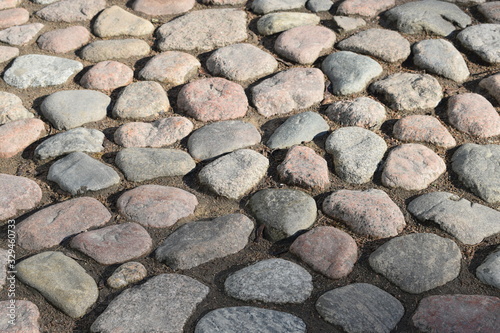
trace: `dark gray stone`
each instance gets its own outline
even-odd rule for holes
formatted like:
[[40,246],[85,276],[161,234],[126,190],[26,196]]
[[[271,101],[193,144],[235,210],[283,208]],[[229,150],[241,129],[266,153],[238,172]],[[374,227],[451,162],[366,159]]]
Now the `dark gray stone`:
[[35,154],[38,158],[43,159],[60,156],[69,153],[78,151],[83,152],[99,152],[104,149],[103,142],[105,137],[103,133],[99,130],[80,127],[61,133],[54,135],[37,146],[35,150]]
[[457,38],[463,46],[475,53],[486,62],[492,64],[496,64],[500,63],[500,24],[479,24],[466,28],[457,35]]

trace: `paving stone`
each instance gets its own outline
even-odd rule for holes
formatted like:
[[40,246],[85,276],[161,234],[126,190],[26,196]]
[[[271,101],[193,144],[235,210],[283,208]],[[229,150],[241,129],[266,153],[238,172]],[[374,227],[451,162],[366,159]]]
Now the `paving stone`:
[[19,54],[19,49],[15,47],[5,46],[0,46],[0,63],[4,63],[12,59],[17,57]]
[[0,126],[0,158],[9,158],[14,156],[21,152],[30,145],[39,139],[40,137],[45,135],[45,123],[39,119],[22,119],[20,120],[16,120]]
[[274,34],[297,27],[302,26],[311,25],[315,25],[320,23],[320,17],[314,14],[307,13],[291,12],[281,12],[277,13],[273,13],[267,14],[261,17],[257,22],[257,29],[260,34],[265,36]]
[[141,263],[137,262],[128,262],[119,266],[107,280],[107,285],[112,288],[117,289],[124,288],[129,285],[140,281],[144,279],[147,275],[147,271],[145,267]]
[[93,304],[97,301],[98,295],[98,289],[96,284],[92,277],[74,260],[60,252],[47,251],[37,254],[22,261],[16,265],[17,277],[24,283],[35,289],[43,295],[49,302],[69,316],[76,319],[82,317]]
[[[40,315],[38,308],[34,303],[26,300],[18,300],[13,304],[8,300],[0,302],[0,330],[5,333],[40,333],[39,319]],[[8,322],[13,320],[14,324]]]
[[310,297],[313,288],[311,275],[302,267],[290,261],[279,259],[267,259],[256,263],[239,270],[229,276],[224,283],[224,287],[227,294],[232,297],[240,300],[249,301],[258,301],[283,304],[284,303],[302,303]]
[[480,13],[486,18],[487,22],[492,23],[500,23],[500,1],[493,1],[491,2],[483,3],[478,6],[477,7],[478,12]]
[[386,119],[386,111],[384,106],[371,98],[365,97],[360,97],[350,101],[341,101],[333,103],[327,108],[326,113],[327,117],[343,126],[354,126],[363,127],[369,129],[379,129],[382,124]]
[[305,4],[307,0],[255,0],[251,3],[250,7],[252,11],[258,14],[265,14],[276,11],[282,11],[287,10],[304,8]]
[[187,53],[175,51],[168,51],[157,55],[150,59],[139,73],[139,77],[144,80],[156,81],[177,86],[185,83],[197,73],[201,66],[200,62],[193,56]]
[[8,28],[14,26],[21,25],[29,21],[29,13],[26,9],[22,8],[14,8],[0,11],[0,29]]
[[456,146],[456,141],[446,128],[438,119],[432,116],[424,115],[411,115],[400,119],[394,124],[393,131],[393,136],[399,140],[409,142],[422,142],[434,144],[446,148],[451,148]]
[[307,108],[319,102],[323,99],[324,89],[324,78],[323,74],[319,69],[313,68],[292,68],[276,74],[251,88],[252,102],[259,114],[268,117],[275,115],[288,113],[295,110]]
[[343,33],[349,32],[357,29],[366,25],[366,21],[361,18],[342,16],[333,16],[333,22],[335,25],[338,32]]
[[379,13],[395,6],[395,0],[346,0],[341,3],[337,9],[336,14],[341,15],[358,15],[366,17],[376,17]]
[[277,241],[293,235],[300,231],[311,227],[315,221],[317,216],[317,209],[315,200],[310,196],[304,192],[290,189],[265,189],[256,193],[250,198],[249,205],[252,212],[259,223],[265,225],[264,231],[267,237],[273,241]]
[[190,83],[184,86],[180,91],[177,98],[177,107],[188,115],[205,122],[234,119],[244,117],[248,109],[248,101],[243,87],[238,84],[222,78],[205,78]]
[[438,224],[441,228],[454,236],[463,243],[469,245],[473,245],[482,242],[484,238],[500,233],[500,212],[490,208],[467,200],[459,197],[451,193],[443,192],[435,192],[422,195],[412,200],[408,206],[408,211],[414,215],[420,221],[432,221]]
[[500,249],[498,246],[497,249],[486,258],[476,270],[476,277],[484,283],[492,286],[496,288],[500,289]]
[[186,12],[193,8],[195,4],[195,0],[164,0],[160,1],[156,0],[134,0],[131,6],[133,10],[141,12],[148,15],[158,16],[159,15],[170,15],[181,14]]
[[307,25],[293,28],[286,31],[279,35],[275,42],[274,47],[276,53],[285,58],[301,64],[311,64],[316,61],[318,57],[325,54],[332,49],[336,39],[335,33],[331,30],[325,27],[319,26],[311,26]]
[[325,150],[329,153],[333,155],[333,161],[335,169],[335,173],[343,180],[349,183],[358,184],[362,184],[371,181],[387,149],[387,145],[381,137],[369,130],[359,127],[344,127],[336,130],[328,137],[325,143]]
[[240,251],[247,245],[249,237],[254,228],[254,224],[247,216],[240,214],[230,214],[208,221],[200,221],[190,222],[181,226],[168,236],[155,251],[155,258],[159,261],[164,263],[174,270],[183,269],[189,269],[203,264],[218,258],[222,258]]
[[170,106],[167,94],[163,88],[158,82],[150,81],[143,81],[139,82],[135,82],[127,86],[120,94],[113,108],[112,113],[114,117],[124,119],[138,119],[162,114],[169,110]]
[[96,36],[101,37],[132,36],[136,37],[149,35],[152,34],[155,28],[153,24],[147,20],[132,14],[118,6],[115,5],[107,8],[100,13],[93,25],[93,30]]
[[42,87],[64,84],[70,77],[83,69],[82,63],[73,60],[51,56],[35,54],[30,54],[17,57],[12,64],[4,73],[3,78],[6,83],[17,88]]
[[[7,281],[7,271],[10,271],[14,269],[14,265],[11,263],[9,263],[9,253],[7,249],[0,248],[0,290],[2,290],[5,286],[9,293],[15,290],[15,275],[13,274],[10,275]],[[0,327],[2,327],[2,319],[0,319]],[[10,226],[12,224],[10,220],[7,222]],[[6,230],[11,230],[8,226]],[[12,239],[12,235],[11,237],[10,239]],[[15,317],[15,312],[14,314]],[[15,311],[15,307],[14,310]]]
[[445,333],[460,332],[466,333],[479,332],[495,332],[498,328],[500,324],[500,318],[498,314],[500,311],[500,298],[492,296],[480,295],[458,295],[443,295],[429,296],[421,300],[417,309],[412,318],[413,325],[423,331],[432,331]]
[[196,164],[189,154],[183,151],[175,149],[151,148],[125,148],[116,155],[115,162],[118,167],[129,181],[139,182],[160,177],[179,176],[183,176],[190,172],[195,168]]
[[201,3],[211,5],[242,5],[246,4],[247,0],[200,0]]
[[16,95],[11,93],[5,92],[0,92],[0,125],[13,121],[24,119],[32,118],[35,116],[25,108],[21,99]]
[[247,29],[247,15],[243,10],[229,9],[208,9],[206,10],[200,10],[189,13],[162,25],[156,32],[158,47],[161,51],[173,50],[186,51],[210,51],[217,48],[244,41],[248,38]]
[[491,103],[481,95],[474,93],[462,93],[451,97],[448,101],[447,112],[449,122],[460,131],[477,137],[484,138],[500,135],[500,116]]
[[313,269],[332,279],[338,279],[346,277],[352,270],[357,260],[358,252],[357,246],[355,240],[348,234],[337,228],[326,226],[320,226],[298,237],[292,244],[290,248],[290,252],[296,255]]
[[80,79],[80,84],[87,89],[102,90],[108,92],[122,86],[125,86],[132,83],[134,73],[131,68],[117,61],[103,61],[98,63],[88,70]]
[[328,11],[330,10],[333,4],[332,0],[308,0],[306,6],[306,8],[313,12],[317,12]]
[[381,66],[374,60],[369,57],[361,55],[348,51],[340,51],[331,54],[322,61],[322,71],[327,75],[331,82],[332,92],[336,95],[347,95],[357,93],[363,91],[371,81],[382,74],[383,70]]
[[92,90],[62,90],[54,93],[46,97],[41,104],[40,108],[41,112],[54,127],[60,130],[75,128],[87,123],[101,120],[105,118],[110,104],[111,100],[108,96],[100,92]]
[[35,150],[35,156],[42,160],[44,159],[56,157],[69,153],[77,151],[84,152],[99,152],[104,149],[103,144],[105,136],[101,131],[94,129],[89,129],[80,127],[65,132],[59,133],[42,142]]
[[57,245],[67,238],[90,228],[101,226],[110,220],[111,215],[104,205],[95,199],[90,197],[80,197],[62,202],[43,208],[20,222],[17,227],[18,239],[18,244],[25,249],[30,250],[37,251]]
[[479,86],[484,89],[488,91],[488,93],[492,96],[497,100],[498,104],[500,104],[500,73],[496,74],[483,79],[479,82]]
[[323,211],[329,216],[337,220],[343,221],[351,229],[358,234],[375,238],[384,238],[398,235],[404,228],[406,224],[404,216],[399,208],[384,191],[376,189],[370,189],[365,191],[351,190],[340,190],[329,195],[323,203]]
[[348,333],[361,332],[373,332],[388,333],[394,330],[397,324],[404,315],[405,309],[399,300],[383,290],[373,285],[365,283],[355,283],[343,287],[334,289],[321,295],[316,303],[316,308],[320,315],[329,323],[340,326]]
[[255,125],[241,121],[232,120],[217,122],[203,126],[190,135],[187,144],[190,153],[193,158],[200,160],[210,159],[235,150],[248,147],[257,144],[261,141],[261,136]]
[[266,174],[269,164],[269,160],[261,154],[249,149],[241,149],[221,157],[207,165],[202,169],[198,175],[199,180],[201,184],[206,186],[212,191],[221,196],[236,200],[239,199],[254,188]]
[[47,175],[47,179],[58,184],[61,189],[75,195],[89,191],[96,191],[110,187],[120,182],[120,177],[114,169],[107,165],[94,159],[82,152],[74,152],[52,164]]
[[74,237],[70,242],[70,246],[82,252],[103,265],[110,265],[120,263],[143,256],[150,252],[152,245],[152,239],[146,230],[138,224],[134,223],[123,223],[81,233]]
[[18,211],[32,209],[39,203],[42,197],[42,191],[38,184],[28,178],[0,173],[0,187],[3,189],[0,193],[0,220],[5,220],[18,214]]
[[395,73],[379,81],[373,83],[370,87],[371,92],[380,95],[388,106],[398,111],[410,111],[420,109],[435,108],[439,103],[443,95],[442,89],[438,81],[430,75],[426,74],[400,73]]
[[2,0],[0,4],[0,9],[7,9],[15,7],[19,5],[22,1],[23,0]]
[[391,9],[384,13],[384,18],[387,23],[396,27],[401,32],[411,34],[430,33],[441,36],[447,36],[458,28],[464,28],[471,24],[471,18],[458,7],[454,4],[446,2],[424,0],[426,1],[408,2]]
[[460,83],[466,81],[470,73],[464,59],[458,50],[449,41],[442,39],[429,39],[418,42],[413,45],[413,61],[416,66],[430,72],[444,77]]
[[91,37],[90,33],[84,26],[72,26],[67,28],[52,30],[41,35],[37,41],[37,45],[43,50],[55,53],[66,53],[75,50],[88,43]]
[[330,184],[328,166],[326,160],[315,153],[313,149],[307,147],[295,146],[288,151],[284,160],[277,168],[278,173],[282,181],[286,182],[287,184],[299,186],[307,188],[324,188]]
[[0,41],[12,45],[17,46],[21,46],[29,44],[35,37],[44,27],[44,25],[40,23],[33,23],[31,24],[21,25],[8,28],[4,30],[0,31]]
[[85,60],[93,62],[98,62],[107,60],[122,59],[126,59],[136,57],[143,57],[148,55],[151,50],[150,46],[143,40],[137,39],[121,39],[119,40],[99,40],[91,43],[84,47],[80,53],[80,57]]
[[278,67],[278,63],[272,55],[251,44],[240,43],[227,46],[219,49],[212,53],[210,57],[207,59],[206,66],[212,75],[218,76],[222,76],[230,80],[237,81],[252,81],[275,72]]
[[500,63],[500,24],[479,24],[467,28],[460,32],[457,36],[458,41],[465,47],[480,57],[481,59],[490,64],[496,64]]
[[36,16],[48,21],[61,22],[69,22],[86,21],[90,20],[98,13],[106,7],[106,0],[62,0],[47,6],[36,12]]
[[394,238],[385,243],[372,253],[369,258],[370,265],[376,272],[381,274],[404,291],[414,294],[419,294],[445,284],[456,278],[460,271],[462,254],[459,248],[452,240],[428,233],[415,233]]
[[168,118],[163,118],[152,123],[136,122],[127,123],[119,127],[114,134],[114,141],[118,144],[124,147],[156,147],[154,148],[170,145],[182,139],[191,133],[194,125],[190,120],[184,117],[172,117]]
[[187,276],[178,274],[161,274],[150,279],[144,284],[127,289],[111,301],[106,309],[91,326],[90,331],[95,333],[100,332],[126,331],[133,332],[161,332],[168,328],[168,332],[181,333],[186,322],[194,312],[198,304],[204,300],[209,292],[209,288],[196,280]]
[[452,156],[452,170],[456,173],[463,184],[482,199],[489,203],[500,202],[500,177],[499,173],[500,157],[500,145],[479,145],[470,143],[466,143],[458,148]]
[[270,149],[281,149],[288,148],[301,143],[311,141],[318,136],[326,133],[330,128],[327,122],[316,112],[307,111],[302,113],[297,114],[290,117],[276,129],[269,139],[266,144]]
[[193,214],[198,203],[197,197],[188,192],[178,188],[158,185],[143,185],[122,194],[117,201],[117,207],[120,214],[129,220],[140,224],[146,227],[168,227],[173,225],[180,219]]

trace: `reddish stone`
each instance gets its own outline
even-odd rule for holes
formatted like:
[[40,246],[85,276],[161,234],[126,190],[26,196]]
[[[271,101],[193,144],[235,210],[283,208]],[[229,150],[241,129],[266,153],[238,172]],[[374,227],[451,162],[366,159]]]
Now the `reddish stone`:
[[3,29],[18,25],[24,24],[24,23],[28,22],[29,18],[29,13],[26,9],[22,8],[14,8],[0,11],[0,29]]
[[22,120],[13,121],[5,124],[0,127],[0,158],[9,158],[22,151],[42,136],[45,132],[45,123],[38,119],[20,119]]
[[500,23],[500,1],[493,1],[491,2],[483,3],[477,6],[477,10],[486,18],[489,23]]
[[[499,104],[500,104],[500,73],[496,73],[498,74],[493,75],[481,80],[479,83],[479,86],[484,89],[488,91],[488,93],[496,99]],[[499,3],[500,5],[500,0]]]
[[333,227],[324,226],[317,227],[297,238],[290,247],[290,252],[298,256],[315,270],[332,279],[338,279],[347,276],[352,270],[357,259],[358,252],[355,240],[348,233]]
[[142,79],[162,82],[174,85],[179,85],[184,83],[196,74],[201,66],[200,62],[193,56],[187,53],[175,51],[168,51],[157,55],[147,62],[143,69],[139,73],[139,77]]
[[415,313],[412,318],[413,324],[423,332],[456,333],[475,333],[479,332],[486,333],[497,333],[500,326],[500,298],[491,296],[479,295],[459,295],[448,295],[430,296],[422,299]]
[[12,45],[20,46],[21,45],[25,45],[31,42],[34,38],[44,26],[43,24],[39,23],[33,23],[29,24],[16,26],[0,31],[0,41]]
[[0,331],[3,333],[39,333],[40,331],[39,320],[40,314],[37,306],[32,302],[25,300],[15,300],[15,324],[13,325],[9,323],[10,318],[8,315],[10,312],[9,305],[11,304],[10,300],[0,301]]
[[314,187],[324,188],[330,183],[327,163],[325,159],[315,153],[313,149],[307,147],[295,146],[288,151],[284,161],[279,165],[277,169],[282,180],[290,184],[293,185],[315,188]]
[[340,190],[327,197],[323,203],[323,211],[329,216],[337,220],[345,222],[353,231],[362,235],[370,236],[376,238],[384,238],[398,235],[404,228],[406,224],[404,216],[399,208],[384,191],[373,189],[363,191],[351,190]]
[[393,128],[393,134],[396,139],[409,142],[425,142],[435,144],[447,148],[456,147],[456,141],[446,128],[437,118],[425,115],[411,115],[403,118],[397,121]]
[[32,250],[36,251],[55,246],[59,244],[68,237],[93,227],[104,225],[111,218],[111,214],[100,202],[93,198],[87,197],[80,197],[52,205],[37,212],[22,221],[17,227],[18,241],[18,245],[28,250]]
[[195,0],[135,0],[131,7],[133,10],[141,12],[146,14],[155,16],[162,15],[166,15],[179,14],[184,13],[190,10],[195,5]]
[[174,143],[190,134],[193,129],[193,123],[188,119],[184,117],[171,117],[158,120],[152,123],[136,122],[128,123],[120,126],[114,134],[114,139],[117,144],[126,147],[160,147],[169,145]]
[[36,15],[41,18],[48,21],[67,22],[86,21],[92,19],[95,15],[106,7],[106,0],[62,0],[49,5],[36,12]]
[[479,94],[471,93],[465,93],[453,96],[449,99],[447,111],[449,122],[456,128],[461,131],[477,137],[485,138],[495,136],[500,134],[500,116],[488,100]]
[[15,7],[20,4],[22,0],[1,0],[0,3],[0,9],[6,9]]
[[195,81],[184,86],[179,93],[177,103],[178,107],[183,110],[189,115],[200,121],[214,121],[235,119],[245,116],[248,108],[248,101],[244,90],[242,86],[238,84],[222,78],[208,78]]
[[404,144],[395,148],[389,153],[382,175],[382,184],[388,187],[395,188],[399,187],[408,190],[421,190],[427,188],[429,184],[436,180],[440,175],[446,171],[446,165],[442,158],[430,149],[420,144]]
[[344,0],[340,5],[337,10],[336,14],[349,16],[350,15],[358,15],[366,17],[373,17],[377,15],[381,12],[395,6],[395,0]]
[[43,50],[56,53],[65,53],[76,49],[88,43],[91,37],[90,33],[85,27],[81,26],[73,26],[63,29],[58,29],[47,32],[43,34],[38,38],[37,43],[39,47]]
[[103,61],[96,64],[83,75],[79,83],[85,88],[90,89],[109,91],[113,90],[119,87],[129,85],[133,80],[133,70],[127,66],[117,61]]
[[4,174],[0,174],[0,220],[5,220],[16,215],[19,210],[33,209],[42,197],[42,191],[38,184],[28,178]]
[[121,195],[117,202],[118,211],[126,218],[147,227],[168,227],[173,225],[180,219],[193,214],[198,202],[196,197],[192,194],[179,188],[156,185],[142,185]]
[[74,237],[70,244],[71,247],[79,250],[103,265],[109,265],[123,262],[140,257],[148,253],[152,246],[152,239],[146,230],[138,224],[134,223],[124,223],[82,233]]
[[0,46],[0,63],[6,62],[18,56],[19,54],[19,49],[15,47],[4,46]]

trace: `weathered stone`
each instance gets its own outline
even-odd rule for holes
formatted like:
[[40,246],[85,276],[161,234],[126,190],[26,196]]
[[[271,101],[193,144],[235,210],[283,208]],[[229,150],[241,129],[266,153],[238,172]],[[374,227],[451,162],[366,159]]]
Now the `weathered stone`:
[[466,28],[457,35],[457,38],[462,45],[479,56],[484,61],[491,64],[496,64],[500,63],[500,54],[499,50],[500,46],[500,24],[479,24]]
[[11,93],[5,92],[0,92],[0,125],[13,121],[24,119],[32,118],[35,116],[25,108],[21,99],[16,95]]
[[456,146],[456,141],[446,128],[438,119],[432,116],[422,115],[412,115],[400,119],[395,124],[393,128],[393,135],[396,139],[409,142],[424,142],[434,144],[446,148],[451,148]]
[[484,89],[488,91],[488,93],[496,99],[499,104],[500,104],[500,73],[496,74],[483,79],[479,82],[479,86]]
[[[16,300],[13,308],[10,300],[0,301],[0,330],[5,333],[40,333],[39,319],[40,315],[38,308],[34,303],[26,300]],[[15,324],[9,323],[11,320],[11,315],[15,316],[13,322]]]
[[38,23],[29,24],[16,26],[0,31],[0,41],[6,43],[10,45],[19,46],[26,45],[30,43],[45,25]]
[[325,159],[315,153],[313,149],[307,147],[295,146],[288,151],[284,160],[277,168],[278,173],[283,181],[291,185],[295,185],[308,188],[324,188],[330,184],[328,167],[327,162]]
[[18,56],[19,54],[19,49],[15,47],[5,46],[0,46],[0,63],[4,63]]
[[[9,263],[9,256],[9,250],[0,248],[0,290],[2,290],[4,286],[7,282],[6,289],[11,289],[9,293],[12,292],[15,287],[15,277],[12,273],[7,281],[7,277],[7,270],[12,271],[15,267],[13,263]],[[10,225],[12,225],[16,222],[11,222],[14,220],[9,220],[7,230],[11,229]],[[10,232],[7,233],[14,236],[6,237],[9,239],[15,239],[15,235]],[[0,327],[2,327],[2,319],[0,319]],[[15,312],[15,307],[14,310]],[[7,317],[9,319],[11,319]]]
[[186,53],[174,51],[169,51],[157,55],[150,59],[139,73],[139,77],[144,80],[156,81],[177,86],[185,83],[196,74],[201,66],[200,62],[193,56]]
[[121,39],[119,40],[100,40],[92,42],[83,48],[80,54],[82,59],[93,62],[98,62],[107,60],[124,59],[135,57],[143,57],[148,55],[151,50],[149,45],[144,40],[136,39]]
[[134,119],[155,116],[164,113],[169,110],[170,106],[167,94],[163,88],[158,82],[148,81],[142,81],[140,82],[135,82],[127,86],[120,94],[113,108],[112,113],[114,117],[125,119]]
[[119,266],[107,280],[107,284],[112,288],[117,289],[123,288],[133,283],[139,282],[144,279],[147,275],[147,271],[145,267],[141,263],[137,262],[128,262]]
[[87,21],[93,18],[95,15],[106,7],[106,0],[62,0],[49,5],[36,12],[36,15],[41,18],[48,21],[63,22],[68,22]]
[[310,11],[315,12],[329,11],[331,8],[333,4],[332,0],[308,0],[306,6]]
[[95,129],[89,129],[81,127],[57,134],[42,142],[35,150],[35,156],[41,159],[44,159],[56,157],[77,151],[86,152],[99,152],[104,149],[103,144],[105,136],[103,133]]
[[250,8],[257,14],[265,14],[276,11],[281,11],[295,9],[304,8],[305,4],[307,0],[254,0],[251,4]]
[[242,5],[246,4],[247,0],[200,0],[201,3],[209,5]]
[[124,35],[137,37],[152,34],[155,28],[151,22],[128,12],[120,7],[115,5],[107,8],[100,13],[93,25],[93,30],[97,37],[109,37],[122,36]]
[[289,12],[280,12],[278,13],[273,13],[267,14],[261,17],[257,22],[257,29],[260,34],[265,36],[270,35],[301,26],[310,25],[315,25],[320,23],[320,17],[314,14],[307,13]]
[[478,12],[480,13],[486,18],[487,22],[492,23],[500,23],[500,2],[498,1],[493,1],[491,2],[483,3],[478,6],[477,7]]
[[161,15],[170,15],[181,14],[186,12],[193,8],[195,4],[195,0],[135,0],[131,6],[133,10],[141,12],[145,14],[154,16]]
[[80,80],[80,84],[87,89],[110,91],[122,86],[125,86],[132,83],[134,73],[132,69],[124,64],[116,61],[104,61],[96,64],[84,74]]
[[40,36],[37,41],[37,45],[43,50],[56,53],[66,53],[75,50],[88,43],[91,37],[90,33],[84,26],[72,26],[67,28],[48,31]]
[[496,288],[500,289],[500,248],[496,247],[498,248],[488,256],[476,270],[476,275],[482,282],[495,287]]
[[337,14],[344,15],[358,15],[366,17],[373,17],[377,16],[380,12],[384,11],[396,5],[396,0],[344,0],[337,9]]
[[26,9],[22,8],[14,8],[0,11],[0,29],[8,28],[14,26],[21,25],[29,21],[29,13]]
[[19,120],[16,120],[0,126],[0,158],[9,158],[14,156],[36,141],[45,134],[45,123],[39,119],[23,119]]
[[366,25],[366,21],[361,18],[350,17],[344,16],[333,16],[333,23],[335,24],[337,32],[344,33],[349,32],[357,29]]
[[2,0],[0,3],[0,9],[7,9],[15,7],[19,5],[22,1],[23,0]]
[[385,107],[380,103],[368,97],[360,97],[350,101],[341,101],[333,103],[327,108],[326,113],[327,117],[343,126],[354,126],[363,127],[369,129],[378,129],[386,119],[386,114]]
[[5,220],[18,214],[18,211],[32,209],[38,204],[42,197],[42,191],[38,184],[32,180],[24,177],[17,176],[0,173],[0,186],[2,190],[0,193],[0,220]]

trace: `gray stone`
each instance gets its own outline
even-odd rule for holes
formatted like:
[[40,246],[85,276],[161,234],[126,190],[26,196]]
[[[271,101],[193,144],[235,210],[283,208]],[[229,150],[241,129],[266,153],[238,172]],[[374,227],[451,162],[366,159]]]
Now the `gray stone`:
[[216,122],[202,127],[190,135],[187,144],[189,152],[193,158],[200,160],[210,159],[235,150],[248,147],[259,143],[262,138],[256,127],[252,124],[241,121],[235,121],[231,120],[227,121]]
[[152,278],[145,283],[126,290],[112,300],[106,309],[94,322],[90,327],[90,331],[95,333],[116,332],[162,332],[181,333],[186,322],[195,310],[197,305],[205,299],[209,291],[208,287],[194,279],[184,275],[176,274],[162,274]]
[[[499,104],[500,104],[500,72],[493,75],[487,77],[483,79],[479,82],[479,86],[487,91],[490,95],[496,99]],[[500,0],[499,3],[500,5]]]
[[495,203],[500,202],[500,145],[479,145],[470,143],[466,143],[458,148],[452,156],[452,168],[464,185],[481,198],[489,203]]
[[272,149],[283,149],[306,142],[312,141],[315,137],[326,133],[330,128],[326,121],[317,113],[309,111],[300,113],[290,117],[281,125],[276,129],[267,142],[267,146]]
[[24,177],[0,173],[0,186],[2,190],[0,193],[0,220],[5,220],[17,214],[21,210],[31,209],[35,207],[42,198],[42,191],[39,185],[32,180]]
[[196,165],[194,161],[189,154],[183,151],[175,149],[149,148],[125,148],[116,155],[115,162],[120,169],[124,173],[127,180],[138,182],[160,177],[177,176],[181,176],[185,175],[194,169]]
[[331,8],[333,4],[332,0],[308,0],[306,6],[310,11],[315,12],[329,11]]
[[155,251],[155,258],[159,261],[163,262],[174,270],[183,269],[189,269],[201,265],[217,258],[222,258],[240,251],[247,245],[248,239],[254,228],[253,222],[247,217],[241,214],[232,214],[216,218],[210,221],[200,221],[190,222],[181,226],[168,236]]
[[162,15],[175,15],[184,13],[192,9],[196,2],[195,0],[160,0],[162,1],[154,0],[134,0],[130,5],[133,10],[141,12],[147,15],[157,16]]
[[397,32],[385,29],[377,29],[375,28],[362,31],[341,41],[337,46],[339,49],[369,55],[390,63],[405,61],[411,53],[409,41],[402,36]]
[[0,92],[0,125],[13,121],[24,119],[32,118],[35,116],[25,108],[22,101],[19,97],[14,94],[6,92]]
[[273,241],[277,241],[288,237],[294,235],[299,231],[309,228],[315,222],[317,215],[317,209],[315,200],[307,194],[301,191],[289,189],[265,189],[256,193],[250,198],[249,205],[255,217],[259,223],[265,225],[264,233]]
[[392,331],[403,316],[405,311],[403,305],[395,297],[381,289],[373,285],[365,283],[356,283],[332,290],[323,294],[316,303],[316,309],[325,320],[332,324],[340,326],[348,333],[363,332],[384,333],[388,333]]
[[424,233],[416,233],[394,238],[382,245],[374,252],[370,255],[369,260],[370,265],[376,272],[381,274],[404,291],[414,294],[422,293],[447,283],[457,277],[460,271],[462,254],[459,248],[452,240],[440,237],[434,234]]
[[422,195],[412,200],[408,206],[408,211],[414,215],[420,221],[432,221],[440,225],[441,228],[454,236],[463,243],[469,245],[473,245],[482,242],[484,238],[500,233],[500,212],[486,206],[470,202],[451,193],[443,192],[434,192]]
[[492,1],[490,2],[484,3],[478,6],[477,7],[478,12],[483,15],[487,22],[492,23],[500,23],[500,2],[498,1]]
[[[6,249],[0,248],[0,290],[2,290],[7,280],[7,270],[11,271],[13,270],[15,266],[9,263],[9,259],[13,259],[11,258],[13,257],[9,258],[8,250]],[[7,289],[15,289],[10,287],[13,283],[15,287],[15,279],[13,280],[9,278],[9,280],[7,284]],[[2,323],[0,318],[0,328],[2,327]]]
[[150,46],[143,40],[137,39],[121,39],[119,40],[101,40],[95,41],[85,46],[81,51],[80,55],[82,59],[93,62],[99,62],[109,60],[122,59],[126,59],[134,57],[143,57],[149,54],[151,50]]
[[59,252],[48,251],[37,254],[22,261],[16,265],[17,276],[21,281],[37,290],[51,303],[72,318],[81,318],[93,304],[97,301],[98,295],[98,289],[96,284],[92,277],[86,273],[85,269],[79,265],[76,261]]
[[139,73],[139,77],[144,80],[156,81],[177,86],[185,83],[190,79],[197,74],[201,66],[201,65],[197,58],[187,53],[175,51],[168,51],[159,54],[150,59]]
[[206,62],[206,66],[212,75],[218,76],[222,76],[230,80],[237,81],[252,81],[275,72],[278,67],[278,63],[272,55],[251,44],[241,43],[227,46],[219,49],[212,53]]
[[488,256],[476,270],[476,275],[482,282],[495,287],[496,288],[500,289],[500,246],[495,251]]
[[351,17],[345,16],[333,16],[333,22],[336,26],[336,30],[341,33],[345,33],[350,31],[355,30],[366,25],[366,21],[364,19],[360,18]]
[[450,3],[439,1],[432,1],[426,0],[424,1],[408,2],[391,9],[385,12],[385,20],[390,24],[395,26],[401,32],[409,34],[431,33],[442,36],[447,36],[453,32],[457,27],[464,28],[471,23],[471,18],[458,7]]
[[22,46],[30,43],[34,38],[44,27],[44,25],[40,23],[33,23],[29,24],[16,26],[0,31],[0,41],[6,43],[10,45],[18,46]]
[[35,150],[35,156],[41,159],[56,157],[69,153],[78,151],[83,152],[99,152],[104,149],[103,142],[105,137],[103,133],[99,130],[80,127],[81,128],[75,128],[66,132],[57,134],[42,142]]
[[82,63],[72,60],[53,56],[34,54],[30,54],[17,57],[12,64],[4,73],[3,78],[6,83],[17,88],[42,87],[64,84],[70,77],[83,69]]
[[484,61],[491,64],[496,64],[500,63],[500,24],[479,24],[466,28],[457,35],[457,38],[463,46],[475,53]]
[[379,81],[373,83],[370,87],[372,93],[379,94],[388,106],[398,111],[410,111],[420,109],[435,108],[439,103],[443,95],[442,89],[438,81],[430,75],[426,74],[402,73],[395,73]]
[[369,57],[361,55],[348,51],[340,51],[332,54],[325,58],[322,63],[322,69],[331,81],[332,91],[335,95],[347,95],[360,92],[364,90],[372,80],[381,75],[383,71],[382,67],[374,60]]
[[388,9],[395,6],[396,2],[395,0],[344,0],[337,6],[336,13],[340,15],[345,15],[352,16],[357,15],[366,17],[371,18],[376,17],[379,13]]
[[267,14],[261,17],[257,22],[257,29],[260,34],[265,36],[270,35],[284,31],[296,27],[308,25],[315,25],[320,23],[320,17],[314,14],[307,13],[289,12],[281,12],[277,13],[273,13]]
[[266,174],[269,164],[269,160],[261,154],[249,149],[241,149],[221,157],[207,165],[201,170],[198,176],[200,183],[207,186],[211,190],[217,194],[232,199],[239,199],[255,187]]
[[307,0],[254,0],[251,4],[250,8],[257,14],[265,14],[276,11],[282,11],[286,10],[304,8],[305,4]]
[[147,20],[128,12],[120,7],[115,5],[107,8],[100,13],[93,25],[93,30],[96,36],[101,37],[112,37],[125,35],[132,36],[142,36],[152,34],[155,28],[152,23]]
[[50,122],[54,127],[60,130],[64,130],[78,127],[84,124],[101,120],[105,118],[107,114],[107,110],[112,100],[106,95],[100,92],[93,90],[66,90],[56,92],[46,97],[43,101],[40,107],[41,112]]
[[48,21],[63,22],[69,22],[86,21],[92,19],[95,15],[106,7],[106,0],[62,0],[47,6],[36,12],[36,15],[41,18]]
[[114,169],[100,162],[81,152],[74,152],[52,164],[47,175],[47,179],[57,183],[62,189],[75,195],[89,191],[97,191],[114,185],[120,183],[120,177]]
[[246,267],[230,275],[226,280],[224,284],[225,291],[229,296],[246,301],[258,301],[274,303],[302,303],[310,297],[313,288],[311,275],[304,268],[290,261],[279,259],[268,259],[256,263]]
[[158,47],[161,51],[173,50],[188,51],[209,51],[221,47],[246,40],[248,36],[247,31],[247,15],[243,10],[229,9],[208,9],[206,10],[199,10],[188,13],[161,26],[156,32],[158,39],[157,41]]
[[298,317],[284,312],[248,306],[240,306],[236,307],[220,308],[209,312],[202,317],[196,325],[194,333],[212,333],[217,331],[226,332],[251,333],[256,332],[291,333],[306,333],[306,324]]
[[333,155],[333,160],[336,174],[343,180],[350,183],[361,184],[369,182],[372,178],[387,149],[387,145],[384,139],[369,130],[359,127],[346,127],[337,129],[328,137],[325,144],[325,148],[327,152]]
[[137,262],[128,262],[119,266],[107,280],[107,284],[112,288],[117,289],[123,288],[133,283],[139,282],[144,279],[147,275],[147,271],[145,267],[141,263]]
[[343,126],[357,126],[369,129],[379,129],[386,118],[386,111],[384,106],[371,98],[365,97],[359,97],[352,101],[341,101],[333,103],[327,108],[326,113],[329,119],[333,120]]
[[129,85],[121,92],[113,108],[112,112],[114,117],[127,119],[132,118],[134,119],[155,116],[165,112],[170,108],[170,105],[167,94],[163,88],[158,82],[148,81],[144,81],[140,82],[136,82]]
[[470,73],[464,59],[458,50],[449,41],[442,39],[429,39],[418,42],[413,45],[413,52],[414,54],[413,61],[415,65],[423,69],[450,79],[460,83],[466,80]]

